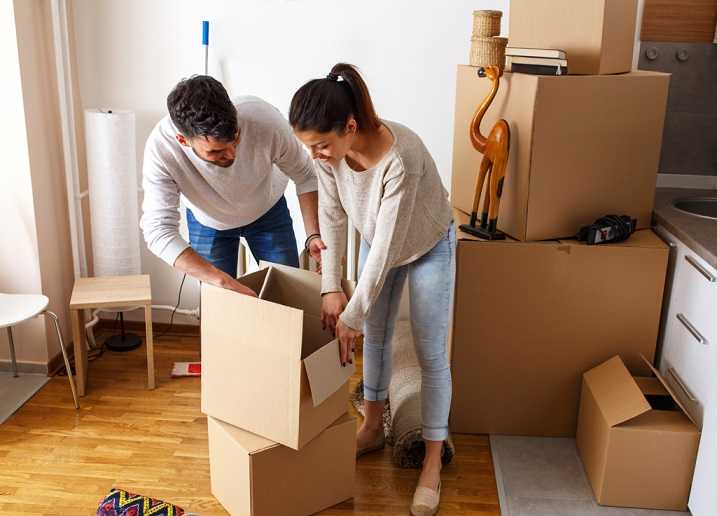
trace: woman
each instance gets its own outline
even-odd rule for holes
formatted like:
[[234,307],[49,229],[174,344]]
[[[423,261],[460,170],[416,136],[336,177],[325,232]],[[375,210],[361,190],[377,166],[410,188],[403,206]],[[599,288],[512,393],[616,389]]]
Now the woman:
[[[357,435],[357,455],[384,448],[382,415],[391,376],[391,341],[404,283],[408,277],[413,337],[422,373],[422,433],[426,446],[426,454],[411,508],[413,515],[434,514],[438,511],[442,446],[448,435],[448,419],[451,397],[451,379],[447,353],[448,324],[454,277],[455,232],[450,207],[433,159],[418,136],[406,127],[377,117],[366,85],[355,67],[338,63],[324,79],[311,80],[297,91],[291,102],[289,120],[297,136],[309,149],[318,166],[319,190],[319,216],[322,244],[322,322],[335,332],[340,342],[342,363],[350,362],[356,339],[364,334],[364,393],[366,417]],[[349,218],[362,236],[361,275],[354,294],[349,303],[341,289],[342,253],[345,248]]]

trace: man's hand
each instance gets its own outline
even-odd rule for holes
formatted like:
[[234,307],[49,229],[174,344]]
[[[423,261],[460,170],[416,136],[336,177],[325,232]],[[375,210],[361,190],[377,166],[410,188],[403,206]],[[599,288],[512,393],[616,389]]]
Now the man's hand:
[[174,268],[179,271],[188,274],[198,280],[223,288],[235,291],[242,294],[256,297],[257,295],[253,290],[241,283],[230,275],[220,270],[196,253],[191,247],[187,247],[179,256],[174,264]]
[[321,320],[323,329],[328,329],[335,334],[339,316],[344,310],[348,302],[346,295],[342,292],[330,292],[332,293],[327,293],[322,296],[322,303]]
[[244,285],[237,280],[227,275],[227,279],[223,282],[222,281],[221,287],[230,290],[252,297],[257,297],[257,293],[250,288]]
[[336,326],[336,334],[340,344],[340,357],[342,366],[344,366],[348,363],[353,363],[353,355],[357,341],[363,333],[348,326],[342,321],[341,322],[340,318]]

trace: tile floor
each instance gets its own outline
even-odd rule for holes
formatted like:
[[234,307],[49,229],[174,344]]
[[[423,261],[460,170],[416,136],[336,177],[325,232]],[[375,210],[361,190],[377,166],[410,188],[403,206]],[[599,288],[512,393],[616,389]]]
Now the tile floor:
[[504,516],[686,516],[690,512],[681,512],[603,507],[598,505],[594,500],[591,488],[586,477],[573,438],[547,438],[493,435],[490,439],[502,514]]

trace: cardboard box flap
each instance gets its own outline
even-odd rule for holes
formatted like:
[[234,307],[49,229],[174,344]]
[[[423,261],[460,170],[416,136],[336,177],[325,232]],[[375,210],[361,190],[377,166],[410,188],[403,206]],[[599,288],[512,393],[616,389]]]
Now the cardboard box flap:
[[[274,270],[271,277],[267,279],[267,283],[263,299],[299,309],[318,317],[321,313],[321,276],[314,272],[284,265],[261,261],[260,266],[267,267]],[[348,298],[353,294],[354,284],[342,279],[342,285]]]
[[635,381],[640,388],[641,392],[646,396],[654,395],[657,396],[669,396],[668,392],[656,377],[634,377]]
[[339,341],[334,339],[303,360],[308,378],[312,396],[313,403],[315,407],[321,404],[341,387],[345,384],[355,371],[355,365],[350,363],[342,367],[340,360]]
[[652,364],[649,360],[648,360],[641,354],[640,356],[644,362],[650,369],[655,376],[667,391],[672,398],[677,404],[681,410],[690,420],[695,426],[699,428],[699,426],[695,419],[687,410],[685,406],[672,388],[659,372]]
[[258,296],[261,300],[266,298],[268,288],[270,288],[271,280],[273,269],[268,267],[265,271],[264,280],[262,285],[259,291],[257,291]]
[[246,274],[240,277],[239,280],[242,284],[252,289],[258,295],[266,283],[266,279],[268,272],[268,268],[264,267],[254,272]]
[[635,381],[620,357],[618,355],[585,373],[584,378],[591,390],[609,426],[615,426],[649,411],[651,407]]
[[226,423],[210,416],[208,420],[210,419],[224,432],[243,449],[250,454],[257,453],[279,445],[272,441],[260,436]]

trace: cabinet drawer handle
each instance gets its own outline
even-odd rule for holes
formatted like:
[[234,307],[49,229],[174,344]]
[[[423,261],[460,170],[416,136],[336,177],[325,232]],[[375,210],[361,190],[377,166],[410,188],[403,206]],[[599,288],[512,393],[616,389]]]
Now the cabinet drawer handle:
[[691,402],[698,402],[697,398],[690,391],[677,373],[673,367],[668,369],[669,374],[673,377],[675,381],[683,391],[687,397]]
[[697,341],[701,344],[707,345],[708,343],[706,339],[682,313],[679,313],[675,315],[677,318],[693,336]]
[[697,261],[696,259],[689,255],[685,255],[685,260],[691,265],[702,275],[710,282],[713,283],[717,280],[717,278],[708,271],[701,265]]

